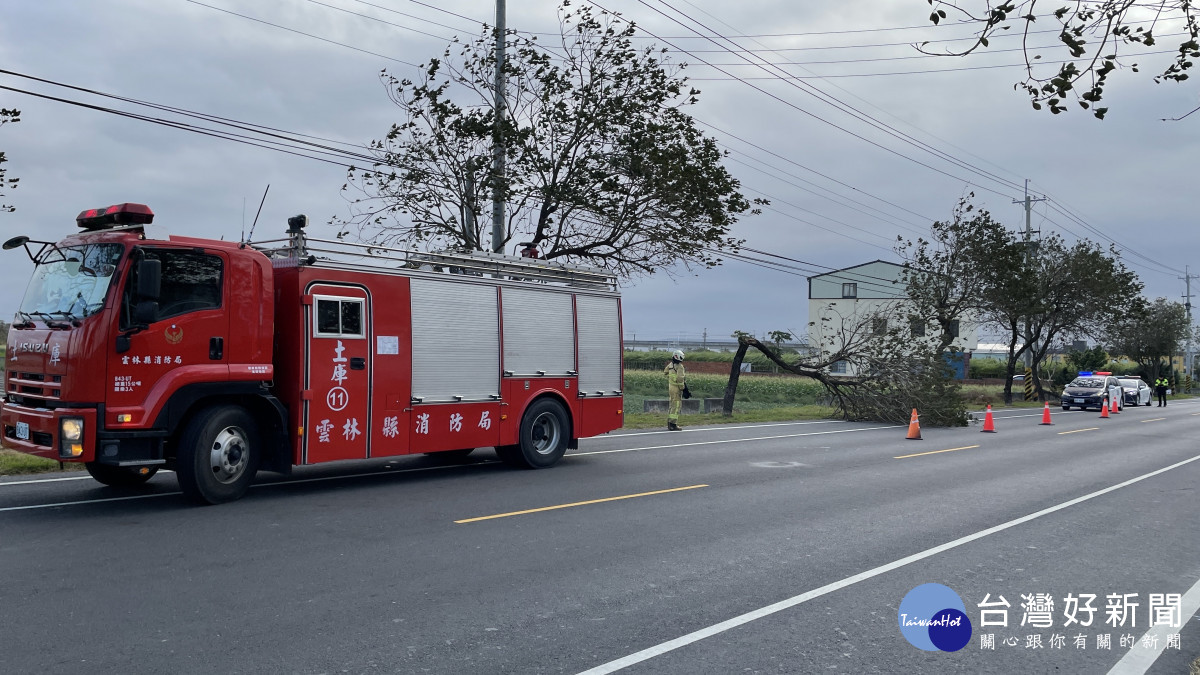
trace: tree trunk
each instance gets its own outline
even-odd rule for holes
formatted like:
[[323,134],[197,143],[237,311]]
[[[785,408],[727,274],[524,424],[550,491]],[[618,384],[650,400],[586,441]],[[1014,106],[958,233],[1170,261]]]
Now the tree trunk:
[[728,417],[732,415],[734,401],[740,375],[740,368],[748,348],[749,344],[743,340],[739,340],[739,346],[732,363],[729,380],[725,389],[723,401],[722,412],[723,416]]

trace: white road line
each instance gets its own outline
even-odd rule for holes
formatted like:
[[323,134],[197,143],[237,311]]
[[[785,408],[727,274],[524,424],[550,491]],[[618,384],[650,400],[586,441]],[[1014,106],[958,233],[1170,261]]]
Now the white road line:
[[809,601],[916,562],[1098,497],[1199,460],[1197,456],[1117,484],[943,544],[874,568],[707,627],[584,671],[579,675],[606,675],[796,606]]
[[1180,613],[1181,627],[1156,626],[1149,629],[1135,645],[1146,644],[1147,637],[1156,646],[1148,648],[1137,646],[1131,648],[1119,662],[1109,671],[1109,675],[1141,675],[1151,667],[1167,646],[1167,635],[1180,632],[1182,626],[1187,626],[1200,608],[1200,580],[1182,595]]
[[23,485],[80,480],[92,480],[90,475],[83,476],[60,477],[52,478],[27,480],[6,482],[0,482],[0,487],[19,485]]
[[0,512],[31,510],[99,503],[145,499],[183,494],[180,492],[172,492],[170,493],[160,493],[88,500],[21,506],[0,508]]
[[[759,424],[730,426],[722,425],[709,425],[698,427],[684,427],[683,432],[696,431],[737,430],[781,426],[788,426],[837,423],[847,424],[851,423],[844,420],[812,420],[781,423],[763,423]],[[678,432],[670,432],[664,429],[650,431],[644,431],[597,436],[580,440],[592,441],[650,435],[658,435]]]
[[660,449],[665,449],[718,444],[792,438],[807,436],[849,433],[885,429],[898,429],[905,428],[905,426],[879,426],[865,428],[810,432],[772,436],[703,441],[656,446],[584,452],[576,452],[570,453],[570,457],[632,452]]
[[[408,469],[395,469],[373,472],[354,474],[344,474],[304,479],[290,480],[252,484],[250,488],[257,488],[292,485],[327,481],[428,471],[462,468],[498,463],[492,460],[483,462],[474,462],[470,464],[423,467]],[[71,506],[129,500],[182,495],[179,491],[130,496],[45,504],[39,504],[0,508],[0,512],[34,510],[66,506]]]

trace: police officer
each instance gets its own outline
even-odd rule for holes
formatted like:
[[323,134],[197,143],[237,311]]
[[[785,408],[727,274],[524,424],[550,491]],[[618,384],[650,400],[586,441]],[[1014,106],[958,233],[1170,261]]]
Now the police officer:
[[682,392],[686,383],[686,373],[683,365],[684,353],[680,350],[675,350],[672,355],[672,359],[663,370],[668,380],[669,393],[668,414],[668,430],[675,431],[682,429],[677,424],[682,405]]
[[1161,377],[1155,380],[1155,389],[1158,400],[1158,407],[1163,407],[1167,405],[1166,396],[1168,385],[1168,381],[1165,377]]

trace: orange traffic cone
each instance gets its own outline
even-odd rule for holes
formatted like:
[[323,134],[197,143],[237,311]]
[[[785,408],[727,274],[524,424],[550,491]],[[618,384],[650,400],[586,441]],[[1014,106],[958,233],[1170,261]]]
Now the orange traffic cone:
[[1101,413],[1100,418],[1107,419],[1110,417],[1109,411],[1109,407],[1106,401],[1102,399],[1101,406]]
[[1050,408],[1048,400],[1045,404],[1044,410],[1042,418],[1041,425],[1052,425]]
[[1119,400],[1115,397],[1110,397],[1111,401],[1110,412],[1113,414],[1120,414]]
[[990,404],[987,407],[987,408],[984,422],[982,432],[995,432],[993,416],[992,410]]
[[917,409],[913,408],[906,438],[910,440],[920,440],[922,439],[919,426]]

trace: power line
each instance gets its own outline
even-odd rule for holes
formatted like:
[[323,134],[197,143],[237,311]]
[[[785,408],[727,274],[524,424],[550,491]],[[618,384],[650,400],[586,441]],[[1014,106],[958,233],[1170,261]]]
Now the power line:
[[[330,9],[391,26],[416,33],[422,35],[449,42],[448,38],[419,30],[406,25],[394,23],[380,18],[357,12],[325,3],[318,0],[306,0],[307,2]],[[418,17],[393,10],[385,10],[394,12],[401,15],[419,20],[426,21]],[[440,24],[434,24],[454,30],[454,28]],[[373,7],[380,7],[366,2],[362,4],[367,4]]]
[[40,93],[7,86],[0,85],[0,90],[4,90],[111,114],[209,136],[282,152],[341,166],[351,167],[352,165],[300,152],[273,141],[259,141],[249,140],[248,137],[203,128],[183,123],[136,114]]
[[[1022,69],[1026,67],[1025,63],[1001,64],[918,70],[859,73],[822,74],[802,75],[773,76],[751,77],[737,77],[719,70],[728,77],[701,77],[689,78],[695,81],[768,81],[789,79],[798,81],[840,79],[866,77],[880,77],[910,75],[920,75],[1000,69]],[[1038,65],[1061,65],[1074,62],[1074,60],[1044,61],[1038,60]],[[1157,50],[1159,51],[1141,52],[1142,55],[1176,54],[1179,50]],[[793,63],[790,65],[802,65]]]
[[[949,173],[922,161],[876,142],[807,110],[794,103],[769,92],[715,65],[715,69],[745,84],[751,88],[801,113],[880,149],[938,173],[973,186],[979,189],[1001,195],[1001,193],[988,187]],[[842,111],[888,134],[927,152],[956,164],[961,168],[983,175],[988,173],[972,167],[910,137],[905,138],[903,134],[872,118],[848,106],[810,85],[805,85],[810,89],[805,92]],[[643,0],[637,0],[644,6],[685,28],[690,28],[680,21],[655,8],[651,7]],[[666,42],[679,51],[694,57],[694,54],[671,43]],[[794,86],[798,84],[789,78],[775,78]],[[989,176],[992,180],[1011,186],[1008,182],[993,176]],[[712,66],[706,61],[700,59],[704,64]]]
[[347,44],[302,31],[253,17],[203,3],[196,0],[184,0],[185,2],[235,16],[307,37],[352,50],[412,67],[417,69],[417,64],[381,54]]

